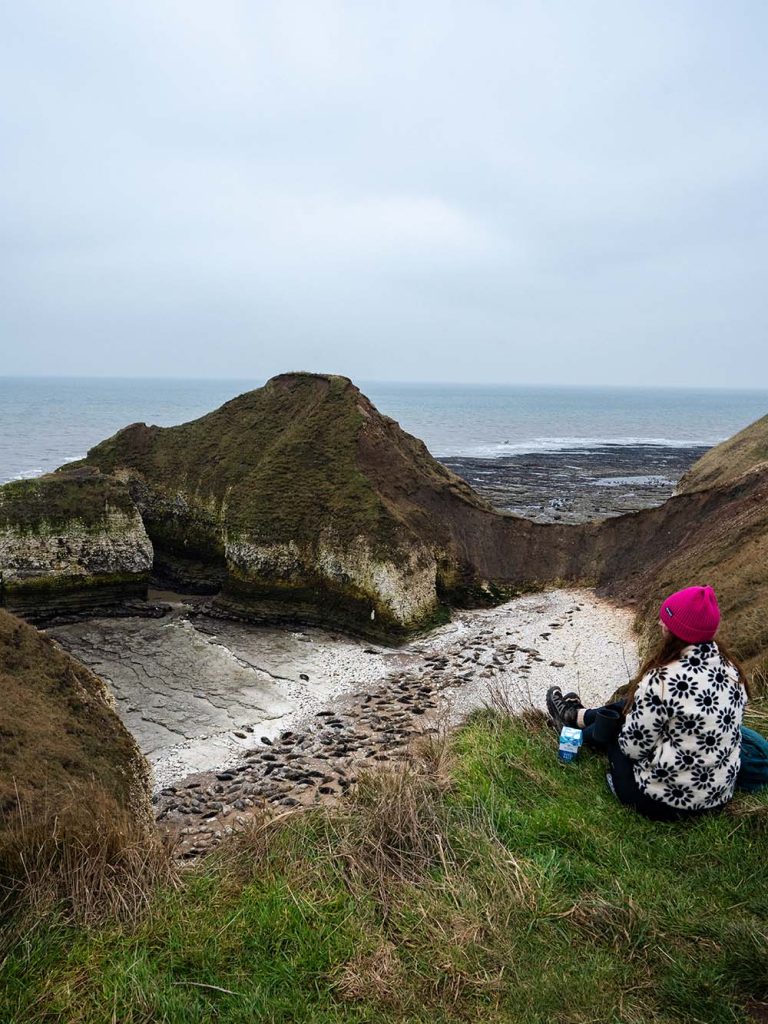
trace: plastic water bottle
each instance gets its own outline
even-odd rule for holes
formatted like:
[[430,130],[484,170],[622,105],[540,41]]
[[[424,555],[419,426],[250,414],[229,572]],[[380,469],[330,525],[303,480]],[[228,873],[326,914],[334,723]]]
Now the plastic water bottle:
[[570,762],[576,759],[580,747],[583,741],[583,731],[578,728],[563,726],[560,734],[559,745],[559,759],[564,762]]

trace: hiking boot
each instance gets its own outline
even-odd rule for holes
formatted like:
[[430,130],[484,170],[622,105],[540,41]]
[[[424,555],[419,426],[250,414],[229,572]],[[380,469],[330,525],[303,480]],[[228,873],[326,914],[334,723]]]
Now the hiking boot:
[[555,725],[560,727],[564,726],[577,727],[577,712],[584,707],[577,693],[573,692],[563,694],[560,688],[552,685],[548,690],[546,696],[546,704],[548,712]]

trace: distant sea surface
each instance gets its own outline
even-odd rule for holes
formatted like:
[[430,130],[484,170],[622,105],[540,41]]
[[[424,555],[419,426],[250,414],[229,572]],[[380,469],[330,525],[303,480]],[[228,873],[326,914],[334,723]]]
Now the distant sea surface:
[[[356,382],[382,413],[397,419],[404,429],[422,439],[436,458],[466,457],[491,458],[529,453],[589,449],[604,445],[658,444],[679,447],[716,444],[768,412],[768,390],[746,391],[676,389],[497,386],[366,382]],[[85,455],[89,448],[132,422],[169,426],[197,418],[244,391],[263,385],[261,380],[122,379],[90,378],[0,378],[0,482],[42,474]]]

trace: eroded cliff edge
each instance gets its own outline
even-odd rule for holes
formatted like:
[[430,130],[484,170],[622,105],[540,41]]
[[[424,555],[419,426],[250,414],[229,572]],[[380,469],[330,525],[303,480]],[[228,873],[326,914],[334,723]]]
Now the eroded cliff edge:
[[0,608],[0,686],[3,695],[0,722],[0,833],[13,826],[19,812],[35,817],[45,812],[52,816],[81,797],[91,800],[102,800],[106,807],[115,806],[128,813],[135,824],[151,829],[150,769],[136,742],[117,715],[112,698],[104,682],[38,630]]
[[154,574],[180,589],[217,593],[218,606],[256,618],[297,619],[336,626],[395,639],[444,619],[450,605],[493,603],[519,588],[574,574],[571,537],[563,528],[539,526],[492,510],[465,482],[434,459],[421,441],[404,432],[394,420],[381,415],[347,378],[315,374],[283,374],[192,423],[165,429],[136,423],[91,450],[85,463],[126,483],[154,547]]

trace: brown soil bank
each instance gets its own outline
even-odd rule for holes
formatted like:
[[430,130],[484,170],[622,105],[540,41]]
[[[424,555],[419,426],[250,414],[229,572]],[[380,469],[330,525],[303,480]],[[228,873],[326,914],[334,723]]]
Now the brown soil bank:
[[148,766],[136,743],[114,711],[104,683],[31,626],[0,609],[0,889],[0,952],[17,927],[33,922],[55,902],[66,912],[86,917],[103,905],[127,906],[142,893],[136,881],[155,860]]
[[111,795],[119,805],[132,811],[138,817],[149,814],[148,793],[149,768],[135,741],[113,709],[105,684],[93,673],[63,651],[38,630],[0,608],[0,688],[3,694],[0,709],[0,815],[6,824],[14,815],[20,804],[25,808],[54,804],[77,787],[96,787]]
[[639,626],[646,640],[655,626],[660,600],[672,590],[698,583],[707,583],[716,589],[723,616],[721,636],[734,647],[736,653],[764,678],[768,669],[768,467],[748,471],[730,483],[674,497],[658,508],[604,522],[598,529],[594,553],[595,577],[599,592],[637,604]]
[[[90,451],[85,464],[126,481],[154,546],[155,573],[177,586],[220,593],[219,605],[251,617],[319,622],[393,639],[441,620],[449,606],[492,604],[516,591],[561,581],[594,584],[604,593],[637,605],[642,621],[655,619],[654,605],[669,589],[703,580],[715,586],[722,600],[726,632],[743,656],[758,665],[768,650],[766,556],[768,521],[765,498],[768,467],[751,469],[750,459],[760,462],[760,444],[737,463],[741,475],[671,499],[659,508],[587,525],[538,524],[492,509],[472,488],[431,456],[423,443],[380,414],[346,377],[298,373],[281,375],[194,422],[167,429],[134,424]],[[728,442],[700,461],[729,463]],[[697,479],[699,462],[687,476]]]
[[149,766],[130,733],[119,719],[103,681],[31,626],[0,608],[0,896],[0,960],[8,943],[35,925],[54,905],[61,916],[90,922],[106,912],[130,916],[138,910],[156,879],[173,877],[168,855],[155,830],[151,803]]

